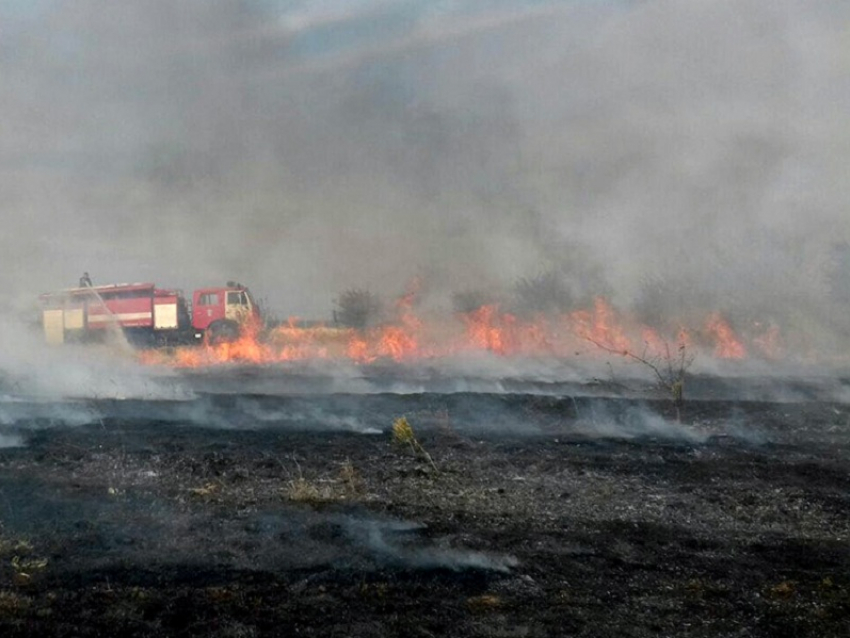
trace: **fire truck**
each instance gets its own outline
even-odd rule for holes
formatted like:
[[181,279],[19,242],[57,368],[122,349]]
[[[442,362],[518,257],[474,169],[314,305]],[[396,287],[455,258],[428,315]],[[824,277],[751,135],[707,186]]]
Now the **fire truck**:
[[259,308],[247,287],[228,281],[226,286],[203,288],[193,291],[190,304],[179,290],[158,288],[154,283],[140,283],[77,287],[40,295],[41,321],[47,343],[88,342],[103,340],[111,329],[120,329],[131,344],[142,347],[177,345],[203,341],[218,342],[236,339],[247,324],[261,321]]

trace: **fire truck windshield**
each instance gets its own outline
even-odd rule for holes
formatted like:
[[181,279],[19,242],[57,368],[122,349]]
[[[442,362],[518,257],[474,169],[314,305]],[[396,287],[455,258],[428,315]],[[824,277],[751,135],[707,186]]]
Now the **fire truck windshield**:
[[228,305],[237,305],[248,306],[247,298],[244,292],[227,292],[227,301]]

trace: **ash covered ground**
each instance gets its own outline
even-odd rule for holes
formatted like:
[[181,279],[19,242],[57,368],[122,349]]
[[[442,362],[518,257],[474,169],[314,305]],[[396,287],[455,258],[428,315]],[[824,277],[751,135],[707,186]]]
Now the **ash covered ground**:
[[[157,378],[162,397],[62,399],[26,396],[9,386],[0,405],[0,625],[3,636],[251,636],[274,635],[337,636],[847,636],[850,630],[850,406],[841,399],[848,383],[839,376],[776,378],[701,375],[691,379],[681,424],[668,401],[653,397],[649,384],[608,378],[556,382],[519,376],[486,379],[373,366],[346,377],[282,368],[232,368]],[[421,447],[392,441],[392,424],[405,415]]]

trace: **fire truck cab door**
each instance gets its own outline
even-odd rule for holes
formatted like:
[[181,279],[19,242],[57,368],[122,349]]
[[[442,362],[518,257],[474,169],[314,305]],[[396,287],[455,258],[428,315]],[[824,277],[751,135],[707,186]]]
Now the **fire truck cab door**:
[[250,305],[245,291],[228,291],[226,294],[226,301],[225,318],[241,324],[245,322],[250,313]]
[[198,330],[205,330],[213,322],[225,318],[224,293],[220,292],[203,292],[197,295],[194,311],[193,327]]

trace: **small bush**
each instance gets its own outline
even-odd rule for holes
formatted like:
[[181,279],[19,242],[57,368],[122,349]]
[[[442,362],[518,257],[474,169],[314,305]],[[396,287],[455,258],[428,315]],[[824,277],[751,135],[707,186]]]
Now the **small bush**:
[[0,620],[20,615],[30,607],[32,600],[28,597],[20,595],[12,591],[4,590],[0,590]]
[[494,303],[493,298],[485,293],[480,291],[465,291],[453,293],[451,299],[453,312],[464,315],[474,312],[484,306]]
[[341,294],[336,302],[337,308],[334,313],[336,323],[345,327],[357,329],[363,329],[378,323],[381,314],[382,304],[379,297],[367,290],[361,289],[349,289]]
[[553,314],[565,312],[570,309],[573,301],[571,292],[562,277],[556,272],[550,271],[528,278],[521,278],[514,284],[514,296],[518,312],[529,314]]
[[423,447],[416,437],[412,427],[405,417],[400,417],[394,421],[392,431],[393,442],[397,445],[402,446],[409,447],[413,454],[421,457],[428,461],[432,468],[437,472],[437,468],[430,454]]

